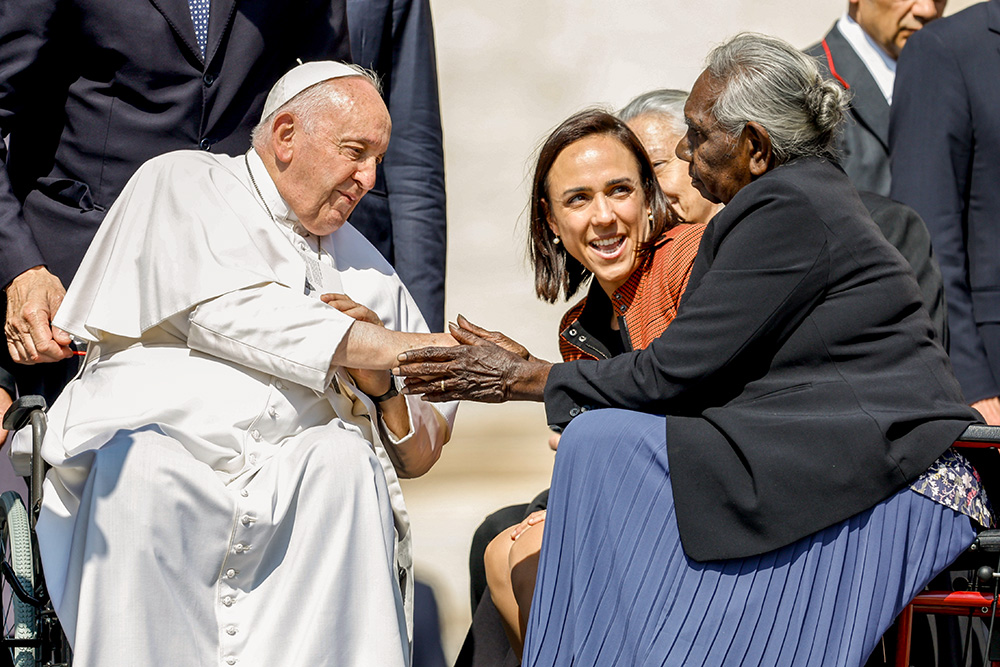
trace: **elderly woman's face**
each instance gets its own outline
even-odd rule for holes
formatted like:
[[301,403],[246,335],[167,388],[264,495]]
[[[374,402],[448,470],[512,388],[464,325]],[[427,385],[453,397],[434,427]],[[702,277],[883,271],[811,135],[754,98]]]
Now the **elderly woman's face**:
[[676,155],[687,163],[691,184],[706,198],[713,202],[727,204],[740,189],[752,181],[748,147],[741,136],[731,137],[718,125],[712,113],[712,107],[721,87],[706,71],[697,79],[685,106],[685,119],[688,129],[682,141],[677,144]]
[[638,137],[645,148],[653,165],[659,185],[665,194],[672,208],[684,223],[707,223],[722,206],[706,200],[692,185],[687,163],[677,158],[676,151],[677,145],[683,138],[683,134],[678,134],[670,118],[660,113],[650,112],[638,116],[628,122],[628,126]]
[[591,135],[569,145],[556,157],[547,179],[547,216],[551,231],[560,238],[567,252],[589,270],[609,296],[628,279],[636,265],[638,248],[648,233],[648,211],[642,187],[638,163],[632,152],[613,137],[606,135]]

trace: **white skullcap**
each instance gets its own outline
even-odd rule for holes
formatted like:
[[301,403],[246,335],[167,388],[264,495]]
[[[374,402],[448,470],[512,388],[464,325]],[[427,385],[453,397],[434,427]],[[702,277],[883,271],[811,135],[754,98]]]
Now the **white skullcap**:
[[357,70],[341,62],[327,61],[315,61],[296,66],[279,79],[271,89],[265,102],[261,117],[262,121],[307,88],[322,82],[333,79],[350,76],[362,76]]

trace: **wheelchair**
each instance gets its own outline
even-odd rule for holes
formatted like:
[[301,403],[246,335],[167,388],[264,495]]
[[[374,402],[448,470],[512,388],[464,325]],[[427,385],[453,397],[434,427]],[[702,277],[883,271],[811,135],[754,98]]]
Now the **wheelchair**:
[[0,495],[0,586],[3,596],[3,634],[0,638],[0,667],[69,667],[72,661],[71,652],[45,589],[34,530],[42,500],[42,486],[46,467],[40,456],[40,449],[46,426],[46,402],[41,396],[26,396],[17,400],[4,415],[3,427],[12,433],[30,424],[32,440],[31,471],[26,479],[29,492],[29,504],[27,508],[17,491],[8,491]]
[[[1000,627],[997,623],[998,603],[1000,596],[1000,529],[993,528],[981,531],[972,545],[949,567],[951,571],[965,570],[971,575],[955,581],[954,590],[926,590],[918,594],[902,611],[896,621],[896,642],[895,667],[911,667],[911,640],[913,636],[913,618],[915,613],[964,616],[970,619],[965,635],[962,665],[969,664],[969,651],[974,618],[982,618],[986,629],[983,664],[992,667],[1000,667]],[[996,514],[1000,501],[1000,426],[972,425],[966,429],[953,446],[969,459],[980,474],[983,486]]]

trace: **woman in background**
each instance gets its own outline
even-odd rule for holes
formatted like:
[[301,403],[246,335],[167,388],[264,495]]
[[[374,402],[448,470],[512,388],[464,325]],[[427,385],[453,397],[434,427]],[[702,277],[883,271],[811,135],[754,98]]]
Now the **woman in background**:
[[651,161],[659,184],[664,193],[671,208],[682,223],[706,223],[724,206],[720,203],[709,201],[692,186],[686,162],[677,157],[675,150],[679,141],[683,139],[687,129],[684,118],[684,106],[688,96],[687,92],[674,89],[659,89],[644,93],[634,98],[617,114],[639,138]]

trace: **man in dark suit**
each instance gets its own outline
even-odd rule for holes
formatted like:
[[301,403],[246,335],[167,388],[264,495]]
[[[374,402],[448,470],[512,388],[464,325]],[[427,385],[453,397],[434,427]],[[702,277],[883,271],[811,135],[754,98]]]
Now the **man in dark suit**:
[[[141,0],[121,4],[99,0],[21,0],[7,4],[0,17],[0,131],[10,139],[4,167],[0,171],[0,283],[7,293],[6,347],[15,361],[30,363],[71,358],[69,337],[48,324],[105,214],[134,170],[149,158],[173,150],[194,148],[236,154],[244,151],[270,86],[299,59],[350,59],[344,0],[299,0],[283,3],[261,0]],[[22,393],[43,392],[51,398],[74,372],[64,364],[29,367],[11,365],[4,362],[17,377]]]
[[900,60],[889,133],[892,156],[892,196],[912,206],[926,221],[945,282],[951,340],[950,355],[966,399],[991,423],[1000,423],[1000,286],[1000,222],[1000,116],[1000,0],[990,0],[936,23],[913,38]]
[[806,53],[817,58],[824,76],[835,80],[852,93],[850,114],[839,144],[842,165],[857,189],[888,196],[890,189],[888,134],[889,114],[897,58],[910,35],[919,30],[927,23],[941,16],[947,0],[849,0],[848,10],[831,29],[821,42],[807,49]]
[[392,138],[387,154],[377,173],[375,187],[359,203],[350,220],[395,268],[413,297],[432,331],[441,331],[444,323],[444,293],[446,246],[446,219],[443,152],[433,28],[428,0],[347,0],[352,52],[355,62],[376,72],[383,81],[384,98],[392,118]]

